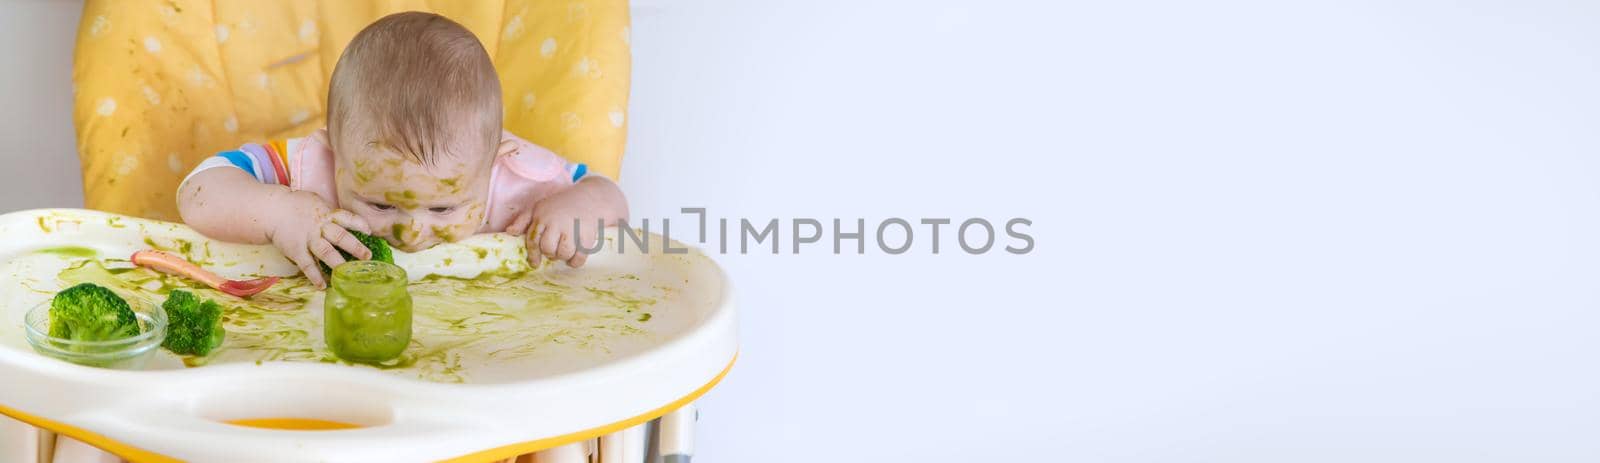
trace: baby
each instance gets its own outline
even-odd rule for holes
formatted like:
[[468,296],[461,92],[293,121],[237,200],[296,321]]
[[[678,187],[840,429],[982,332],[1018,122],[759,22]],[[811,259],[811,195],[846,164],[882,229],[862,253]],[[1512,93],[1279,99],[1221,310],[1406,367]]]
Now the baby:
[[542,256],[578,267],[588,258],[578,247],[593,248],[600,224],[611,225],[627,220],[627,202],[612,181],[503,130],[500,81],[484,48],[470,31],[441,15],[412,12],[386,16],[358,33],[344,50],[332,73],[327,105],[327,128],[304,138],[252,144],[205,159],[179,186],[178,205],[183,220],[204,235],[226,241],[274,245],[319,288],[326,286],[317,261],[336,266],[344,261],[337,248],[363,260],[371,254],[346,228],[381,237],[400,250],[414,252],[479,233],[504,232],[526,236],[530,263],[537,265]]

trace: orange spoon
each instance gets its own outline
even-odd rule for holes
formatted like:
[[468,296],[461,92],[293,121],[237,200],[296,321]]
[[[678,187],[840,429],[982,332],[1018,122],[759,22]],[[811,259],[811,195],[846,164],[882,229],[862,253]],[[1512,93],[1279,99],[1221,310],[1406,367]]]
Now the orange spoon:
[[279,281],[279,277],[271,277],[248,280],[229,280],[202,268],[178,256],[156,250],[143,250],[134,253],[130,259],[133,264],[150,268],[161,272],[180,276],[199,281],[219,291],[238,297],[247,297],[265,290]]

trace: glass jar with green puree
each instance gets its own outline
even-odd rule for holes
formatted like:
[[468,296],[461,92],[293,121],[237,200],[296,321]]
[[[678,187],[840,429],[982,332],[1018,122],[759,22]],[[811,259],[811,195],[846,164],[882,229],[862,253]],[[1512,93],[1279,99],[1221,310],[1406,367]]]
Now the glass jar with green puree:
[[408,279],[404,270],[392,264],[375,261],[349,261],[334,268],[324,304],[324,332],[326,344],[331,351],[344,360],[361,363],[378,363],[393,359],[400,355],[409,344],[412,332],[412,300],[407,290]]

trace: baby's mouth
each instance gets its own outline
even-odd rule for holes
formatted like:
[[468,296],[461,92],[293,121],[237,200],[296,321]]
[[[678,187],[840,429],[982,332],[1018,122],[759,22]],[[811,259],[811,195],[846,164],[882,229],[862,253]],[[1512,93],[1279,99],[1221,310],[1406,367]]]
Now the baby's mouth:
[[406,242],[396,246],[399,249],[408,253],[413,253],[425,250],[439,244],[439,241],[435,239],[429,239],[427,240],[412,242]]

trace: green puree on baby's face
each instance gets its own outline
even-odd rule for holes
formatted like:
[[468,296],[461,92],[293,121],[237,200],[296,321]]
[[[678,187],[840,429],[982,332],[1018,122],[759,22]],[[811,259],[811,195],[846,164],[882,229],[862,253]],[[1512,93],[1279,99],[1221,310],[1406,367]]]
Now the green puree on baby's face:
[[415,192],[410,190],[398,192],[385,192],[385,200],[392,205],[407,209],[414,209],[418,207],[418,198]]

